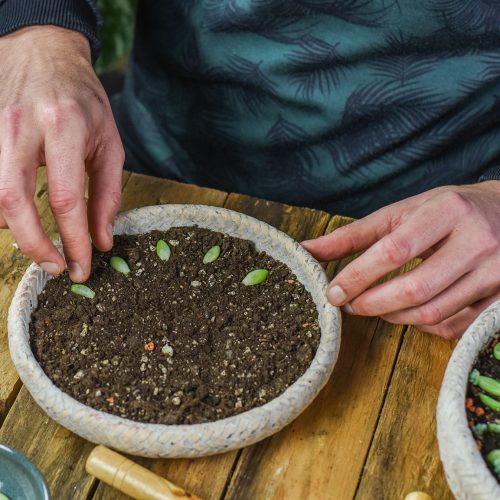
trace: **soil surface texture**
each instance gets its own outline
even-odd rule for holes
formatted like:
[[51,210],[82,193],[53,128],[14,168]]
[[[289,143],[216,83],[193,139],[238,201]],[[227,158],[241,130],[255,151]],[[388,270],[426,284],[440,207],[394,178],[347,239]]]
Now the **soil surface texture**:
[[[486,430],[481,430],[481,424],[494,423],[500,424],[500,412],[495,411],[483,403],[479,398],[479,394],[484,394],[500,401],[500,398],[493,396],[478,386],[469,381],[467,390],[466,403],[466,409],[469,426],[471,429],[479,449],[492,473],[500,484],[500,477],[495,472],[492,465],[486,459],[487,454],[496,449],[500,449],[500,434]],[[492,351],[500,339],[500,331],[497,338],[493,340],[487,348],[480,353],[472,369],[477,369],[480,375],[500,380],[500,361],[495,358]]]
[[[86,284],[97,294],[91,299],[73,294],[68,274],[50,280],[41,294],[30,325],[32,350],[45,372],[58,387],[79,401],[96,409],[141,422],[172,424],[190,424],[219,420],[267,403],[279,395],[305,372],[316,353],[320,337],[317,311],[311,296],[286,265],[255,249],[254,243],[197,227],[183,227],[131,236],[116,236],[112,251],[105,253],[94,251],[91,277]],[[245,286],[241,280],[254,269],[269,269],[268,279],[259,285]],[[172,253],[168,261],[161,261],[154,248],[160,238],[168,243]],[[132,271],[123,275],[109,265],[111,256],[123,257]],[[204,253],[216,244],[222,248],[219,258],[212,263],[203,264]]]

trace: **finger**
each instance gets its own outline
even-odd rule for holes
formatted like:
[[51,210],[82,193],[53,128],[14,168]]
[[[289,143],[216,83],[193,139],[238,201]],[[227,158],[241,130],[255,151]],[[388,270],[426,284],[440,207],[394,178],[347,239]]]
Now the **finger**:
[[21,140],[15,142],[16,149],[10,148],[11,144],[3,144],[0,160],[0,197],[1,227],[9,227],[21,251],[29,258],[36,262],[47,272],[54,275],[60,274],[64,270],[65,264],[62,256],[44,232],[33,199],[35,188],[38,144],[34,141],[26,143]]
[[461,337],[465,331],[479,315],[480,313],[490,305],[500,299],[500,292],[494,295],[481,300],[470,306],[444,321],[436,325],[418,325],[419,330],[426,332],[435,334],[448,340],[457,339]]
[[490,272],[473,271],[465,275],[450,287],[427,302],[420,306],[406,309],[387,314],[382,315],[383,319],[389,322],[397,324],[430,325],[436,325],[453,316],[462,310],[475,303],[500,291],[500,286],[495,278],[495,274]]
[[346,266],[331,282],[328,291],[328,300],[335,305],[342,305],[351,301],[362,293],[374,282],[391,271],[397,269],[440,241],[450,233],[455,225],[455,217],[442,217],[442,205],[436,197],[428,201],[415,210],[410,217],[393,231],[375,243],[362,255]]
[[392,212],[389,207],[384,207],[376,212],[354,222],[336,229],[331,233],[312,240],[306,240],[301,243],[303,247],[319,260],[325,261],[338,259],[365,249],[373,244],[390,231],[393,224],[392,217]]
[[[403,310],[419,305],[427,303],[436,296],[457,282],[460,278],[473,269],[477,264],[477,252],[474,247],[475,242],[470,239],[464,242],[450,239],[447,245],[419,265],[413,270],[398,276],[382,284],[367,290],[352,301],[346,306],[346,311],[352,314],[371,316],[379,316]],[[481,288],[479,282],[476,287]]]
[[86,208],[84,197],[85,162],[86,153],[85,148],[86,138],[85,129],[78,120],[68,118],[64,113],[59,117],[56,112],[55,120],[45,136],[45,156],[47,167],[49,202],[60,232],[71,281],[79,282],[85,281],[90,274],[91,254],[91,247],[89,235]]
[[0,229],[4,229],[8,228],[7,224],[4,218],[0,212]]
[[90,231],[95,246],[102,251],[107,251],[111,249],[113,242],[112,227],[116,214],[120,208],[121,200],[122,171],[124,159],[123,149],[119,137],[116,136],[115,142],[107,147],[102,154],[96,156],[91,167],[88,172],[90,177],[89,190],[88,215]]

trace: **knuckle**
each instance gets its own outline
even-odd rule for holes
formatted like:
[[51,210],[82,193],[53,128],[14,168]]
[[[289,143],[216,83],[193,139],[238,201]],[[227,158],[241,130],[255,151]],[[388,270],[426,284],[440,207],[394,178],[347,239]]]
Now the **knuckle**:
[[39,247],[35,242],[31,241],[27,241],[22,243],[19,245],[21,252],[28,256],[32,256],[36,255],[39,249]]
[[439,308],[435,304],[429,303],[420,308],[418,312],[418,319],[417,317],[418,324],[431,325],[431,326],[439,324],[443,319],[443,315]]
[[43,113],[44,119],[51,127],[58,129],[70,120],[83,120],[83,113],[79,104],[73,100],[67,100],[67,101],[43,105]]
[[436,334],[446,340],[452,340],[459,339],[462,334],[456,327],[449,323],[443,323],[438,326],[436,330]]
[[12,124],[18,123],[21,118],[22,114],[22,106],[13,104],[15,105],[6,105],[2,110],[1,115],[3,123],[10,125],[14,125]]
[[490,226],[484,230],[477,237],[477,247],[480,253],[489,255],[497,253],[500,247],[500,238]]
[[75,252],[75,250],[80,250],[85,247],[82,244],[82,239],[77,236],[79,235],[73,234],[69,235],[65,234],[62,239],[63,240],[63,244],[65,251]]
[[363,268],[361,268],[358,266],[353,266],[349,271],[349,273],[342,277],[339,283],[342,288],[347,289],[355,287],[359,287],[361,285],[369,284],[370,280],[367,275]]
[[70,212],[77,206],[78,202],[78,196],[73,192],[69,190],[60,190],[49,193],[49,204],[52,210],[55,215],[64,215]]
[[15,209],[21,205],[25,202],[25,197],[23,193],[19,191],[14,188],[0,188],[0,209],[4,210],[9,212]]
[[400,238],[395,237],[390,235],[383,240],[381,249],[382,253],[384,259],[394,265],[398,266],[398,267],[406,263],[410,259],[411,255],[411,248],[409,242]]
[[411,304],[415,305],[420,304],[424,302],[430,298],[431,292],[430,288],[426,281],[419,279],[411,278],[407,278],[403,280],[402,291],[402,296],[405,301]]
[[451,209],[455,214],[463,216],[466,215],[472,211],[473,207],[472,203],[462,194],[455,191],[447,191],[441,195],[447,207]]
[[117,211],[120,209],[121,205],[121,200],[122,196],[120,191],[112,191],[109,196],[110,196],[110,201],[113,208]]

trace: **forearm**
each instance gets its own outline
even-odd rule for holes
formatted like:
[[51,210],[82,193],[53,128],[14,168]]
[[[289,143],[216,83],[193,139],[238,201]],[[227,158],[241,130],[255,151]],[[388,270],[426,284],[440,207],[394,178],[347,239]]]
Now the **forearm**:
[[92,53],[92,60],[95,61],[98,55],[100,47],[98,32],[101,22],[97,6],[97,0],[4,0],[0,2],[0,37],[24,27],[38,25],[53,25],[79,32],[85,35],[89,41]]

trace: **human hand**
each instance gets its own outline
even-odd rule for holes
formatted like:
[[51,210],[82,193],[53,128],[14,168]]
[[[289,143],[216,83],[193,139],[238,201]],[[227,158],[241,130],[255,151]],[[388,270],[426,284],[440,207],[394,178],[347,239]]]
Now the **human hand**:
[[[319,260],[335,260],[362,250],[367,250],[343,269],[331,282],[328,289],[328,299],[335,305],[342,306],[350,314],[381,317],[391,323],[417,325],[421,330],[434,333],[448,339],[459,338],[468,326],[484,308],[500,298],[500,181],[489,181],[472,185],[440,187],[383,208],[360,220],[338,229],[328,235],[301,243]],[[375,281],[416,257],[423,257],[423,262],[414,269],[384,283],[371,287]]]
[[[112,222],[120,206],[122,169],[124,158],[123,149],[107,97],[91,65],[89,43],[82,34],[53,26],[37,26],[22,29],[0,38],[0,59],[2,67],[0,75],[0,228],[10,228],[22,252],[51,274],[57,275],[65,269],[65,261],[44,232],[33,199],[35,188],[37,166],[45,164],[47,168],[49,202],[62,238],[64,253],[71,279],[77,282],[85,281],[90,273],[91,247],[89,232],[96,247],[104,252],[112,247]],[[85,170],[90,177],[88,209],[84,197]]]

